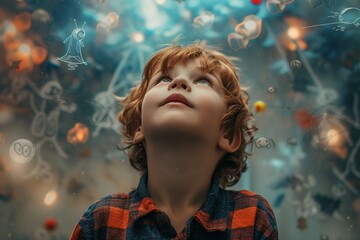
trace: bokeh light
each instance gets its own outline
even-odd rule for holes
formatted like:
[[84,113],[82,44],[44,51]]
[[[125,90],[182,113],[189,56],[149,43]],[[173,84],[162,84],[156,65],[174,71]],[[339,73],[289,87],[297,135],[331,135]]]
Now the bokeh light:
[[300,33],[299,29],[294,27],[290,27],[287,32],[289,37],[295,40],[297,40],[299,38],[300,34]]
[[84,143],[88,140],[89,134],[89,129],[84,125],[80,123],[76,123],[74,127],[68,131],[67,136],[67,141],[72,144],[75,144]]
[[132,40],[135,42],[140,43],[144,41],[144,34],[140,32],[136,32],[132,34]]
[[58,194],[56,190],[51,190],[47,192],[45,196],[43,201],[46,206],[50,206],[54,204],[57,200],[58,196]]
[[49,218],[45,220],[44,223],[44,228],[48,231],[54,231],[57,227],[58,223],[56,219],[54,218]]

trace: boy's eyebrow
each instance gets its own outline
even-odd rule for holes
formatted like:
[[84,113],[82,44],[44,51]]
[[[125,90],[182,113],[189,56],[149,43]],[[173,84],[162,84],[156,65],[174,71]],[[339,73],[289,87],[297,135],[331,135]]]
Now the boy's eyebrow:
[[149,80],[153,79],[156,75],[161,75],[162,73],[161,69],[157,69],[159,70],[154,71]]

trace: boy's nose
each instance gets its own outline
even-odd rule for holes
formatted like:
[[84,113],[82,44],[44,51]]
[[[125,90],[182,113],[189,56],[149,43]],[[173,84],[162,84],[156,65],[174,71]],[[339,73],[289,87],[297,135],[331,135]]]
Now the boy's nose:
[[187,80],[183,78],[175,78],[175,80],[174,78],[168,88],[168,90],[174,89],[176,88],[180,89],[180,88],[185,90],[189,92],[191,91],[191,88]]

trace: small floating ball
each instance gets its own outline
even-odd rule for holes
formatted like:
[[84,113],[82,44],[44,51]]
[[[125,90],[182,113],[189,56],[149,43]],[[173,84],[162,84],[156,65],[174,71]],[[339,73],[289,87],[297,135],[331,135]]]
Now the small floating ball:
[[263,0],[251,0],[251,3],[254,5],[260,5],[262,1]]
[[266,107],[266,103],[262,101],[256,101],[254,104],[254,108],[256,112],[261,112],[265,111]]
[[44,228],[49,231],[52,231],[56,229],[57,227],[57,220],[54,218],[49,218],[45,220],[44,224]]

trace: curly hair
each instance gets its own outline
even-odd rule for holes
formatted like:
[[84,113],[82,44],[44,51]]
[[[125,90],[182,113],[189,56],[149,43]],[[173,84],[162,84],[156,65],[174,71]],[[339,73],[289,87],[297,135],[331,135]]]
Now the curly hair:
[[227,108],[227,112],[222,116],[221,125],[225,132],[227,138],[232,142],[234,134],[241,133],[241,143],[238,149],[232,153],[226,153],[220,160],[217,165],[214,174],[219,178],[219,182],[222,188],[233,186],[240,180],[242,173],[246,171],[247,167],[247,159],[250,154],[244,150],[248,144],[252,144],[255,131],[257,130],[247,103],[249,97],[246,91],[240,85],[237,69],[230,59],[218,51],[207,48],[205,42],[195,42],[194,44],[186,46],[182,46],[175,44],[166,47],[155,53],[145,65],[141,82],[138,86],[131,88],[128,95],[119,99],[123,107],[118,116],[119,121],[122,123],[121,132],[124,138],[119,148],[128,155],[131,166],[144,173],[147,169],[147,161],[145,148],[141,142],[134,144],[132,141],[135,133],[141,124],[141,111],[142,103],[148,87],[149,81],[153,75],[155,70],[159,67],[163,73],[167,73],[171,67],[179,63],[183,64],[191,60],[199,59],[201,66],[201,70],[207,73],[217,73],[221,78],[225,101]]

